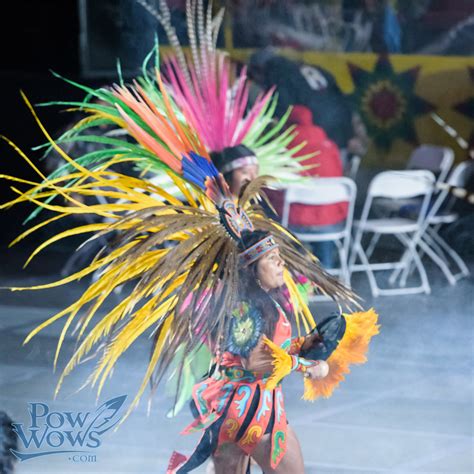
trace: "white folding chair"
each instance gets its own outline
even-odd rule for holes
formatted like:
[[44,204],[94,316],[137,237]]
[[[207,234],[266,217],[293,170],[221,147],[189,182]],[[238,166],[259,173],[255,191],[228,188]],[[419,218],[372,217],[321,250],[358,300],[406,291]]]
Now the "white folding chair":
[[[421,235],[422,239],[436,254],[436,258],[432,258],[442,271],[450,284],[453,285],[460,279],[469,275],[469,271],[465,263],[458,253],[439,235],[440,227],[454,223],[458,218],[458,213],[451,211],[456,197],[450,196],[449,187],[456,187],[462,188],[465,186],[467,173],[473,163],[467,162],[462,162],[456,166],[450,175],[443,190],[439,192],[432,206],[429,210],[423,227],[423,231]],[[406,281],[409,271],[407,266],[403,273],[401,281]],[[454,273],[450,269],[451,263],[457,267]],[[432,257],[432,253],[427,255]]]
[[334,242],[338,252],[340,268],[327,269],[327,271],[340,277],[342,281],[349,285],[350,277],[348,266],[348,258],[350,245],[351,231],[356,194],[356,186],[353,180],[346,177],[329,177],[327,178],[317,178],[309,179],[303,184],[291,184],[286,189],[282,215],[282,225],[289,228],[291,205],[296,203],[300,204],[316,206],[325,205],[344,202],[348,202],[348,212],[342,229],[334,232],[332,231],[324,232],[324,227],[322,227],[322,232],[312,232],[305,233],[296,231],[295,235],[303,242],[309,243],[316,242],[324,242],[329,241]]
[[[424,235],[427,241],[432,247],[437,249],[442,257],[446,255],[448,262],[450,256],[452,261],[458,268],[457,272],[453,273],[449,270],[451,275],[456,281],[469,275],[469,271],[464,261],[454,249],[440,236],[439,231],[442,226],[452,224],[457,221],[459,217],[457,213],[452,210],[456,197],[448,199],[448,203],[445,209],[441,208],[446,201],[449,193],[449,189],[444,189],[440,194],[436,202],[433,206],[428,215],[426,232]],[[466,161],[456,166],[450,175],[447,181],[448,186],[455,187],[464,188],[466,184],[467,176],[473,165],[472,162]],[[446,277],[448,272],[445,272]]]
[[[433,172],[436,178],[436,182],[444,182],[451,168],[454,158],[454,151],[450,148],[431,145],[420,145],[411,153],[410,158],[406,166],[405,170],[427,170]],[[396,214],[400,213],[404,207],[417,207],[417,199],[408,199],[393,201],[384,199],[379,201],[376,206],[376,212],[381,216]]]
[[[406,170],[402,171],[389,171],[378,174],[370,183],[360,221],[355,222],[356,233],[349,263],[349,269],[351,273],[355,271],[366,271],[373,296],[410,294],[423,292],[430,293],[430,287],[424,267],[417,251],[433,188],[435,177],[432,172],[424,170]],[[397,288],[380,288],[375,277],[375,271],[393,270],[406,267],[410,262],[403,253],[401,260],[394,262],[372,263],[369,260],[375,246],[378,241],[378,237],[383,235],[392,235],[406,248],[406,252],[414,262],[421,279],[421,285],[411,287],[401,286]],[[420,196],[423,200],[416,220],[397,217],[375,218],[369,218],[374,199],[381,198],[392,200],[407,199]],[[362,244],[363,235],[370,233],[377,237],[370,245],[371,249],[368,255]],[[361,259],[361,264],[356,264],[357,257]],[[425,243],[423,247],[428,247]]]
[[411,155],[406,167],[407,170],[427,170],[431,171],[435,174],[437,182],[444,182],[446,179],[453,163],[454,159],[454,152],[451,148],[432,145],[421,145],[414,150]]

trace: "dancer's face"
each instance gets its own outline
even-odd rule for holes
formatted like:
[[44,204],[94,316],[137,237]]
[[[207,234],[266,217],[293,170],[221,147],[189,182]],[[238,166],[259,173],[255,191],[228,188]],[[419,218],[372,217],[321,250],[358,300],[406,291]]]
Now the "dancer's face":
[[247,183],[257,178],[259,169],[257,164],[251,164],[235,169],[232,173],[232,177],[231,181],[230,186],[231,191],[234,196],[238,196],[242,187]]
[[278,247],[267,253],[258,260],[257,265],[257,277],[262,288],[267,291],[281,287],[284,283],[284,279],[283,275],[284,269],[284,260],[281,258]]

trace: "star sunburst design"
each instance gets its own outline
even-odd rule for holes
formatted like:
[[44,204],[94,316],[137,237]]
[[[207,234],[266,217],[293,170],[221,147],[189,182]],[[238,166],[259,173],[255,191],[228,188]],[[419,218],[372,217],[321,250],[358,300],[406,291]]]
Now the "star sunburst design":
[[434,107],[427,101],[416,95],[415,86],[419,71],[419,67],[412,68],[400,73],[394,71],[388,57],[380,56],[373,71],[368,71],[361,68],[352,63],[348,64],[355,88],[352,98],[357,111],[359,110],[368,129],[369,135],[373,140],[376,146],[388,151],[396,138],[400,138],[416,145],[418,141],[414,125],[414,119],[418,116],[432,111]]
[[241,302],[239,306],[233,311],[228,341],[226,350],[243,357],[248,357],[251,351],[256,345],[262,333],[262,317],[260,312],[254,307],[245,302]]

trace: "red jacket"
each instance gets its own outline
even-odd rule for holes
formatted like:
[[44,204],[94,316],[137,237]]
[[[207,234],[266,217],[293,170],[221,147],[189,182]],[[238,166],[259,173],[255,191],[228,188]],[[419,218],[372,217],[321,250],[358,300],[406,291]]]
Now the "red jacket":
[[[302,156],[316,151],[320,154],[301,162],[302,165],[316,165],[314,168],[302,171],[302,175],[322,177],[343,177],[343,172],[339,149],[336,144],[329,139],[323,129],[313,124],[312,113],[307,107],[300,105],[295,105],[289,118],[289,122],[296,125],[295,130],[298,134],[288,147],[290,148],[306,141],[306,145],[295,156]],[[348,203],[343,202],[334,204],[315,206],[300,204],[293,204],[290,209],[289,226],[322,226],[336,224],[344,220],[347,215]],[[283,205],[284,192],[270,192],[270,198],[277,212],[281,216]]]

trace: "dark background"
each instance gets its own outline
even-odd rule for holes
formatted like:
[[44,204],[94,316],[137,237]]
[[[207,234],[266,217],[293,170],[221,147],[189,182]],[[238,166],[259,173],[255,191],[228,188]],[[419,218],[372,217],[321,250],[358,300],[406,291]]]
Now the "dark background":
[[[44,143],[45,139],[20,95],[20,89],[24,92],[32,104],[62,100],[72,101],[82,99],[85,95],[80,90],[53,76],[51,71],[82,84],[98,87],[116,80],[116,59],[120,58],[125,77],[137,73],[143,59],[153,45],[157,22],[138,4],[130,0],[111,0],[88,2],[87,17],[88,34],[83,37],[88,43],[88,48],[81,51],[80,0],[19,0],[2,5],[0,16],[0,134],[7,137],[14,142],[41,167],[41,154],[30,149],[35,146]],[[26,179],[35,178],[35,174],[3,140],[0,144],[1,172]],[[18,225],[31,210],[31,206],[17,206],[13,211],[0,212],[0,241],[4,242],[18,233]],[[37,113],[48,131],[53,137],[70,119],[67,112],[62,111],[63,107],[37,107]],[[0,184],[0,203],[14,196],[6,182],[2,180]]]
[[[74,100],[83,98],[83,92],[52,76],[51,70],[80,83],[95,86],[107,84],[116,79],[115,62],[119,56],[126,76],[137,72],[143,58],[152,46],[154,33],[158,30],[160,41],[164,43],[164,35],[160,33],[157,22],[142,7],[131,0],[89,0],[90,9],[87,18],[89,30],[87,51],[80,54],[80,0],[18,0],[14,2],[4,2],[0,15],[0,133],[13,141],[41,166],[40,154],[31,150],[33,146],[43,143],[45,139],[19,94],[22,89],[33,104],[57,100]],[[460,20],[459,13],[464,11],[467,18],[471,0],[456,0],[448,7],[446,1],[432,0],[432,18],[423,25],[442,24],[437,33]],[[24,178],[35,178],[34,173],[5,142],[0,141],[0,172]],[[0,212],[0,242],[4,242],[18,233],[18,225],[29,212],[28,206],[18,206],[12,211]],[[69,121],[67,114],[58,107],[42,107],[37,109],[42,122],[53,136]],[[168,0],[180,38],[185,37],[183,1]],[[0,203],[14,196],[6,182],[2,180],[0,184]],[[274,8],[280,2],[247,0],[260,8]],[[230,11],[237,15],[239,2],[222,2],[234,4]],[[451,15],[441,15],[451,8]]]
[[[15,2],[9,2],[0,15],[0,95],[1,99],[0,122],[0,133],[13,141],[33,159],[39,155],[31,151],[31,147],[44,142],[44,138],[35,123],[32,116],[20,96],[20,90],[24,91],[32,103],[69,98],[80,97],[79,91],[75,90],[64,82],[53,77],[50,70],[54,70],[67,77],[78,80],[79,72],[79,22],[78,9],[75,0],[24,0]],[[34,178],[34,174],[7,144],[3,140],[0,144],[0,156],[2,173],[28,178]],[[28,211],[25,205],[11,211],[0,212],[1,240],[5,241],[18,231],[17,224]],[[58,114],[58,108],[39,108],[39,114],[48,130],[53,132],[64,123],[64,114]],[[0,198],[3,203],[6,198],[13,196],[7,183],[3,179],[0,183]]]

